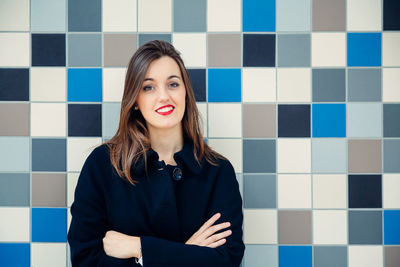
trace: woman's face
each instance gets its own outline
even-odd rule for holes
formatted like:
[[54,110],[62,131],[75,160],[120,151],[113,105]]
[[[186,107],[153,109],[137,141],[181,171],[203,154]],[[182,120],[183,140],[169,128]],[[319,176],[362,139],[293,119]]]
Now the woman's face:
[[174,129],[181,130],[181,123],[185,110],[185,104],[186,90],[179,67],[175,60],[167,56],[165,56],[155,60],[150,64],[136,102],[138,107],[146,121],[149,131],[155,129],[159,130],[166,129]]

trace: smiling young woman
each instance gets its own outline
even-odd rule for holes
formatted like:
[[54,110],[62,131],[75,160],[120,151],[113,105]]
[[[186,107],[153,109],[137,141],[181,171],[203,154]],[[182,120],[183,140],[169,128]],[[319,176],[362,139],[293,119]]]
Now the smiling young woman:
[[86,160],[79,177],[74,202],[71,208],[72,219],[68,235],[73,266],[137,266],[141,264],[146,267],[189,266],[239,266],[244,253],[242,226],[243,221],[242,202],[234,170],[230,162],[207,145],[200,131],[199,115],[188,74],[180,55],[171,44],[159,40],[146,43],[137,50],[129,62],[122,101],[119,127],[113,138],[93,150]]

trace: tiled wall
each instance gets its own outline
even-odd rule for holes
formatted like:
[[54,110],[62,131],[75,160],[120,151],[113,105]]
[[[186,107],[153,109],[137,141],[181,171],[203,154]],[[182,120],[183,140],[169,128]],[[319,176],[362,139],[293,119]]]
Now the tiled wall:
[[93,146],[112,136],[117,127],[126,64],[137,47],[150,39],[169,40],[181,52],[191,75],[209,144],[230,159],[236,170],[244,201],[244,238],[246,249],[243,265],[247,267],[269,266],[340,267],[400,267],[400,2],[396,0],[100,0],[0,0],[0,266],[66,266],[68,262],[66,236],[70,218],[68,210],[73,200],[73,193],[82,164]]

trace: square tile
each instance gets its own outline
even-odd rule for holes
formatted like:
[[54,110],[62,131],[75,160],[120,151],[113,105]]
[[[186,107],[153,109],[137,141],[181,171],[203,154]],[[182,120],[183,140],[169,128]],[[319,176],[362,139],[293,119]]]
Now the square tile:
[[30,33],[6,33],[0,32],[0,67],[30,67]]
[[278,104],[278,137],[310,137],[310,105],[286,105]]
[[102,136],[102,121],[101,104],[68,104],[68,136],[94,136],[92,137]]
[[32,243],[32,252],[31,250],[32,258],[32,265],[34,266],[47,267],[51,267],[55,266],[64,267],[66,266],[66,248],[67,244],[62,243],[58,244],[38,243]]
[[400,22],[398,16],[398,15],[400,11],[400,4],[395,0],[385,0],[383,3],[383,30],[400,30]]
[[384,32],[382,35],[382,65],[385,66],[400,66],[400,54],[398,50],[398,48],[400,45],[400,33],[398,32]]
[[314,0],[312,4],[312,31],[346,31],[346,1],[344,0],[335,1],[323,0]]
[[383,133],[384,137],[400,137],[400,125],[398,120],[400,116],[400,104],[384,104],[383,107]]
[[281,138],[277,140],[277,152],[278,157],[277,162],[277,173],[311,173],[311,139],[281,139]]
[[343,209],[347,208],[347,176],[344,174],[314,174],[312,183],[313,189],[313,209]]
[[243,140],[243,171],[246,173],[276,173],[276,140]]
[[241,102],[241,69],[208,69],[208,102]]
[[312,196],[311,177],[310,175],[294,174],[278,174],[278,208],[282,209],[287,208],[293,209],[294,208],[311,208],[311,200]]
[[346,245],[348,233],[347,232],[347,210],[313,210],[313,244],[341,244]]
[[207,1],[205,0],[174,0],[173,3],[173,28],[173,32],[206,32],[206,19],[207,15],[206,11]]
[[278,67],[306,67],[310,66],[311,46],[310,48],[311,42],[310,34],[278,34]]
[[348,100],[349,101],[381,101],[381,80],[381,69],[367,68],[369,69],[348,69],[347,74]]
[[145,32],[170,32],[172,29],[172,0],[138,0],[138,31]]
[[29,173],[0,173],[0,206],[28,206],[29,208],[30,202],[30,180]]
[[382,157],[381,146],[382,148],[381,140],[348,140],[348,173],[382,173]]
[[31,130],[30,132],[31,136],[51,136],[66,137],[66,104],[62,103],[31,103],[31,114],[30,118],[31,126]]
[[344,102],[346,99],[346,76],[345,69],[312,69],[312,97],[314,102]]
[[398,192],[398,188],[400,188],[400,174],[383,174],[383,179],[382,183],[383,188],[382,192],[383,198],[383,208],[388,209],[400,209],[400,195]]
[[[349,244],[382,244],[382,211],[349,211],[348,217],[349,225]],[[355,265],[358,266],[366,266],[364,265]]]
[[394,267],[399,266],[400,262],[400,247],[398,246],[387,246],[383,248],[385,249],[384,250],[385,256],[384,254],[385,262],[385,267]]
[[279,0],[276,4],[277,6],[276,11],[277,15],[276,30],[281,32],[284,31],[311,31],[311,0]]
[[156,40],[162,40],[167,42],[172,43],[172,35],[169,33],[160,33],[162,34],[154,33],[139,33],[138,38],[139,42],[139,46],[140,46],[149,41]]
[[29,136],[29,103],[0,103],[0,125],[2,126],[0,129],[0,136]]
[[359,66],[363,67],[370,66],[381,66],[381,50],[382,52],[381,43],[381,33],[347,33],[347,66]]
[[275,67],[275,34],[243,34],[243,67]]
[[382,73],[383,86],[382,87],[382,98],[383,102],[400,102],[400,68],[383,68]]
[[128,64],[130,59],[136,51],[137,47],[137,34],[104,34],[104,66],[122,67],[126,67]]
[[[241,104],[237,103],[229,103],[225,104],[219,103],[210,103],[208,106],[208,121],[209,137],[241,137],[242,133],[242,127],[241,123],[242,119],[242,115]],[[234,117],[236,119],[230,119]]]
[[4,68],[0,68],[0,101],[29,101],[29,69],[20,69]]
[[207,38],[208,48],[207,52],[208,54],[208,67],[241,67],[241,34],[208,34],[208,40]]
[[207,46],[206,35],[205,33],[177,33],[173,35],[173,44],[175,48],[179,51],[184,62],[186,67],[205,67],[206,65],[207,54],[206,49]]
[[67,214],[65,208],[32,208],[32,242],[66,242],[67,232],[66,226],[67,220]]
[[386,139],[385,141],[384,139],[384,146],[383,150],[384,156],[384,172],[387,173],[391,173],[395,172],[399,173],[400,171],[400,141],[399,139],[395,139],[391,140],[390,139]]
[[102,3],[102,12],[103,26],[102,28],[104,32],[129,32],[137,30],[137,0],[119,0],[115,1],[109,0],[104,0]]
[[[237,31],[241,31],[241,27],[242,23],[241,18],[241,10],[242,6],[240,0],[207,0],[207,32],[220,32]],[[225,16],[221,16],[222,13]]]
[[314,267],[347,267],[347,262],[348,256],[347,247],[343,246],[314,246]]
[[242,165],[242,140],[240,139],[208,139],[208,143],[214,150],[223,155],[231,162],[236,172],[237,173],[241,173],[243,172]]
[[30,222],[29,224],[30,211],[29,207],[24,208],[20,207],[16,208],[8,208],[0,207],[0,217],[2,218],[0,221],[0,228],[8,230],[0,232],[0,242],[30,242]]
[[121,102],[123,94],[125,78],[127,69],[125,68],[103,68],[103,102]]
[[244,235],[243,239],[245,244],[277,244],[277,214],[276,210],[254,209],[246,209],[243,211],[244,215],[244,221],[243,223]]
[[68,0],[68,30],[71,32],[100,32],[102,27],[101,20],[102,11],[101,4],[102,0],[89,0],[85,1],[75,0]]
[[60,173],[32,173],[32,207],[66,207],[66,174]]
[[382,105],[377,103],[349,103],[347,106],[348,121],[347,122],[347,137],[376,137],[378,138],[382,136]]
[[[311,55],[312,59],[312,67],[342,67],[346,66],[346,37],[345,33],[329,33],[319,32],[317,33],[312,33],[311,42],[312,51]],[[344,0],[336,1],[331,3],[345,2]],[[332,12],[329,10],[330,13],[336,13]],[[317,1],[312,3],[319,2]]]
[[60,171],[62,172],[66,171],[66,139],[32,139],[32,171]]
[[311,244],[312,240],[312,216],[311,211],[286,211],[280,210],[278,213],[278,221],[279,234],[278,232],[279,240],[279,244]]
[[92,67],[96,66],[100,67],[102,64],[102,45],[101,34],[68,34],[68,66],[73,67]]
[[276,175],[274,174],[268,175],[264,174],[256,175],[245,174],[243,179],[244,199],[244,208],[276,208]]
[[66,0],[31,0],[31,31],[34,32],[46,31],[49,32],[58,32],[56,31],[65,32],[66,30]]
[[382,5],[381,1],[373,0],[351,0],[347,2],[347,31],[382,31]]
[[242,91],[243,93],[243,102],[276,102],[276,72],[275,68],[242,68],[243,74],[242,73],[243,79]]
[[398,225],[399,227],[400,221],[400,211],[398,210],[385,210],[384,213],[384,239],[385,245],[399,245],[400,243],[400,231]]
[[263,32],[267,31],[271,32],[275,31],[275,15],[276,5],[275,0],[259,1],[261,0],[248,0],[243,2],[243,31],[248,32],[259,32],[263,31]]
[[68,69],[68,101],[81,102],[102,102],[102,69],[95,68],[91,69],[76,68]]
[[74,201],[74,197],[75,189],[77,185],[80,173],[68,173],[67,176],[67,207],[71,207]]
[[207,129],[208,119],[207,104],[205,103],[198,103],[197,101],[196,105],[199,112],[199,115],[201,124],[200,129],[202,132],[203,138],[207,138],[208,136],[208,127]]
[[313,137],[346,137],[346,104],[312,104],[312,129]]
[[1,10],[2,8],[1,14],[0,27],[0,31],[29,31],[29,27],[30,25],[29,21],[30,5],[30,1],[28,0],[17,1],[9,0],[1,0]]
[[67,172],[75,171],[80,172],[84,163],[86,159],[92,151],[92,150],[103,143],[101,138],[68,138],[67,143]]
[[103,103],[102,106],[102,136],[105,137],[109,138],[113,137],[117,130],[119,125],[121,107],[121,103]]
[[342,139],[333,139],[320,138],[316,139],[312,139],[312,169],[313,173],[345,173],[347,170],[347,145],[346,140]]
[[311,102],[311,70],[308,68],[277,68],[277,102]]
[[361,266],[366,267],[383,267],[383,251],[381,246],[349,246],[348,251],[348,266],[351,267],[357,267]]
[[3,164],[0,164],[0,171],[5,172],[11,171],[13,172],[18,171],[25,172],[29,171],[30,151],[29,153],[30,145],[30,141],[29,137],[0,137],[0,162]]
[[295,266],[308,267],[312,267],[312,246],[279,246],[279,266],[282,267],[290,267]]
[[277,267],[278,265],[278,261],[277,254],[278,256],[277,248],[276,246],[266,245],[246,245],[245,251],[244,254],[244,266],[261,267],[269,266],[273,267]]
[[206,97],[206,69],[187,69],[190,80],[192,87],[195,96],[196,102],[205,102],[207,98]]
[[0,243],[0,265],[5,266],[26,266],[26,267],[30,266],[30,244],[28,243]]
[[51,102],[62,101],[66,101],[66,68],[48,67],[34,67],[30,69],[31,80],[30,78],[30,96],[32,101],[46,101]]
[[[66,53],[65,38],[65,34],[32,34],[32,66],[66,66]],[[71,52],[71,50],[68,51]]]
[[276,104],[243,104],[243,137],[248,138],[272,138],[276,137]]

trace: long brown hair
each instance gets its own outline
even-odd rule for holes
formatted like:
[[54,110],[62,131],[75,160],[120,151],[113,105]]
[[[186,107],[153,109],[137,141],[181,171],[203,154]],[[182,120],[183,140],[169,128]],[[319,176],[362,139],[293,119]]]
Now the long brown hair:
[[191,83],[186,69],[178,51],[169,43],[161,40],[154,40],[146,43],[139,47],[130,60],[127,70],[121,107],[119,126],[117,131],[111,139],[105,142],[110,152],[111,163],[121,178],[127,179],[130,183],[134,185],[138,182],[132,178],[130,170],[133,163],[135,165],[142,156],[144,159],[147,175],[147,162],[146,153],[151,146],[145,120],[140,111],[134,108],[137,98],[142,86],[145,75],[151,63],[155,60],[165,56],[171,57],[178,65],[181,72],[186,91],[186,105],[184,115],[182,121],[183,136],[193,144],[193,149],[194,157],[199,163],[203,158],[212,165],[216,165],[218,158],[223,158],[221,155],[211,149],[204,140],[200,128],[199,113],[197,107]]

